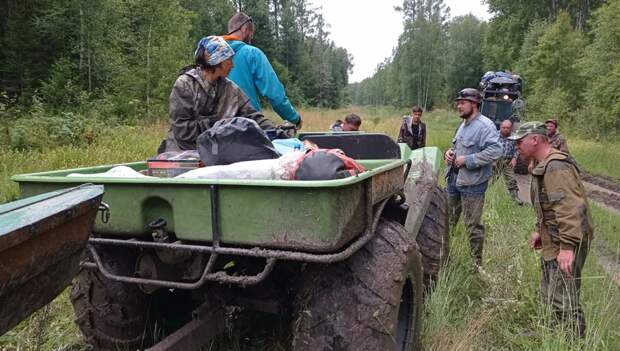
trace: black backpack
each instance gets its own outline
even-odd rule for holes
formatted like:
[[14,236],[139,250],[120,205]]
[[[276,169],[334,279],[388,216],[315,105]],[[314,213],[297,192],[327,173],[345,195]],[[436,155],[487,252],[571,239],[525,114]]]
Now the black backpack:
[[274,159],[280,156],[271,142],[265,133],[254,120],[242,117],[234,117],[234,118],[219,120],[209,129],[198,136],[197,141],[197,146],[201,161],[207,166],[218,165],[225,165],[237,162],[266,159]]

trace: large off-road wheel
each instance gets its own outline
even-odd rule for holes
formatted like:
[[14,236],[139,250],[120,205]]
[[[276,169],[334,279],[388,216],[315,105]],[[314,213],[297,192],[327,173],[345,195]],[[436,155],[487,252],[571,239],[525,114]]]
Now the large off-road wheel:
[[[114,282],[105,278],[97,271],[82,268],[74,281],[71,293],[71,298],[76,318],[76,323],[79,327],[84,337],[85,343],[94,350],[134,350],[146,346],[145,335],[149,334],[147,325],[149,296],[140,291],[137,285]],[[121,248],[115,248],[114,253],[102,251],[102,258],[108,270],[115,273],[127,274],[133,271],[135,263],[135,256],[128,251]]]
[[420,255],[415,241],[398,222],[382,218],[379,222],[374,236],[369,243],[347,260],[332,265],[311,265],[304,273],[304,282],[299,294],[296,309],[296,317],[293,321],[293,348],[297,351],[319,351],[338,350],[342,351],[383,350],[418,350],[423,306],[422,297],[423,293]]
[[416,239],[422,258],[422,263],[424,278],[424,283],[427,288],[431,288],[441,268],[445,265],[449,255],[449,225],[447,197],[445,191],[438,186],[434,186],[433,193],[427,212],[424,217],[422,225]]

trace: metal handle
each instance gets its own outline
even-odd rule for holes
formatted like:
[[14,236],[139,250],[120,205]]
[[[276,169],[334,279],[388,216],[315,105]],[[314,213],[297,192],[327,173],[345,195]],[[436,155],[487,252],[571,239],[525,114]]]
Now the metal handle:
[[111,216],[110,211],[110,207],[107,203],[103,202],[101,202],[99,206],[98,211],[101,212],[101,222],[104,223],[108,223],[110,216]]

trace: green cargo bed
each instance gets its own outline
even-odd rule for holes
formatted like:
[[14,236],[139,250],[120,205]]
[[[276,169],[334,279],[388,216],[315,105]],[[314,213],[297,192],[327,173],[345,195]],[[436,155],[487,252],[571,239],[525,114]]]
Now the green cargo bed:
[[[161,218],[167,222],[166,230],[185,242],[212,242],[216,232],[223,244],[266,247],[321,252],[335,252],[364,230],[374,205],[389,197],[403,188],[405,166],[411,157],[411,151],[405,144],[400,144],[400,159],[359,160],[369,171],[356,176],[336,180],[320,181],[175,179],[171,178],[121,178],[65,177],[70,173],[100,173],[119,165],[111,165],[18,175],[11,178],[19,183],[22,198],[85,183],[103,184],[105,188],[103,201],[110,206],[110,219],[105,223],[98,217],[93,229],[97,235],[114,238],[151,236],[148,223]],[[122,164],[137,170],[146,169],[146,162]]]

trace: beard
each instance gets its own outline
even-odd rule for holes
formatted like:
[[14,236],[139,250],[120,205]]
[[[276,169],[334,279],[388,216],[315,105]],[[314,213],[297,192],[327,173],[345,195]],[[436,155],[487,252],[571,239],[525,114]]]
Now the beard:
[[473,115],[473,109],[468,112],[463,112],[459,113],[459,117],[463,119],[467,119]]

